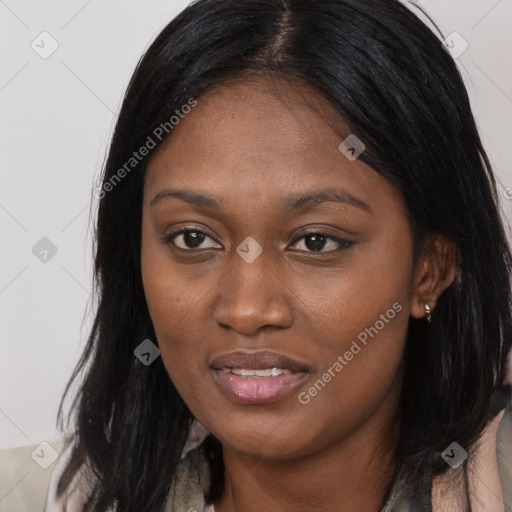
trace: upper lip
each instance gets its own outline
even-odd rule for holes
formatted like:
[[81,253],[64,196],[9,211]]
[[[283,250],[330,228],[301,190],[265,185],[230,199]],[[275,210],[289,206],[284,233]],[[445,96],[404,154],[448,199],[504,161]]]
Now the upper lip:
[[249,369],[262,370],[272,368],[288,369],[295,372],[304,371],[309,371],[309,365],[300,362],[282,354],[270,351],[245,352],[241,351],[235,351],[215,358],[211,363],[211,367],[215,369],[231,368],[232,369]]

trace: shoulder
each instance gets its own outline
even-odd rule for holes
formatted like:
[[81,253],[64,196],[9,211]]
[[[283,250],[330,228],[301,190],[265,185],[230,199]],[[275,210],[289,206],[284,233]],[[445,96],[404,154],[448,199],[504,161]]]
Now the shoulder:
[[[478,442],[473,448],[470,455],[471,469],[468,475],[468,483],[473,512],[501,511],[512,512],[512,404],[509,400],[498,414],[493,416]],[[460,510],[460,504],[466,491],[462,483],[463,466],[458,464],[444,474],[434,478],[432,484],[432,506],[434,512],[448,512]],[[398,479],[393,488],[389,502],[383,512],[411,512],[411,504],[413,500],[413,491],[406,481]],[[460,451],[468,456],[467,452],[459,446]]]
[[[208,462],[204,453],[204,446],[200,444],[194,448],[189,449],[177,466],[176,471],[166,503],[166,512],[180,512],[194,508],[198,511],[203,511],[205,506],[204,495],[208,488],[210,480]],[[58,482],[71,456],[72,445],[69,441],[64,447],[57,463],[53,469],[48,487],[48,493],[44,512],[81,512],[92,490],[92,476],[82,467],[75,475],[69,487],[61,496],[57,497],[57,488]],[[112,509],[105,512],[114,512]]]
[[53,469],[57,464],[65,445],[65,439],[60,441],[44,442],[34,445],[28,445],[4,450],[0,450],[0,507],[0,511],[14,512],[28,510],[41,511],[44,507]]
[[[462,461],[469,456],[468,487],[473,512],[501,511],[512,512],[512,404],[509,400],[500,411],[492,417],[477,443],[467,452],[459,445],[458,449]],[[462,486],[464,473],[462,465],[454,466],[443,475],[434,479],[433,486],[433,510],[447,512],[459,510],[457,505],[466,491]]]
[[85,504],[92,489],[91,478],[86,473],[83,467],[78,470],[67,489],[59,496],[57,496],[57,489],[58,483],[70,459],[72,451],[73,445],[72,439],[70,438],[65,441],[62,452],[52,472],[45,505],[44,512],[80,512]]
[[503,496],[503,500],[506,506],[506,510],[512,510],[512,403],[509,403],[505,410],[503,417],[500,422],[497,433],[497,444],[496,448],[499,473]]

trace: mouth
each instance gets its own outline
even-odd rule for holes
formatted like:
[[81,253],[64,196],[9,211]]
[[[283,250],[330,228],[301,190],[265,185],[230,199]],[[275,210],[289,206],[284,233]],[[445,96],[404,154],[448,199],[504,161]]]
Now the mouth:
[[227,373],[231,373],[242,377],[253,378],[275,377],[279,375],[289,375],[295,372],[291,370],[278,368],[277,367],[260,370],[254,369],[238,369],[225,367],[221,370]]
[[310,366],[278,353],[266,351],[258,352],[233,352],[217,358],[212,362],[213,378],[215,382],[228,398],[237,403],[256,405],[275,402],[283,398],[300,385],[303,380],[311,370]]

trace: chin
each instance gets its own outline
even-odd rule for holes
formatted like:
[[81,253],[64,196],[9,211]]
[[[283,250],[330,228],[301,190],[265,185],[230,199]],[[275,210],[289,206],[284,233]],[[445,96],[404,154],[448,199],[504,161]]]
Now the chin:
[[294,458],[306,455],[314,450],[314,441],[310,439],[302,439],[298,437],[296,432],[279,430],[279,433],[273,432],[271,427],[266,434],[267,429],[263,429],[258,425],[240,430],[240,423],[237,423],[237,430],[233,432],[229,430],[229,426],[221,432],[218,431],[219,425],[212,432],[221,442],[224,447],[240,455],[257,459],[282,460]]

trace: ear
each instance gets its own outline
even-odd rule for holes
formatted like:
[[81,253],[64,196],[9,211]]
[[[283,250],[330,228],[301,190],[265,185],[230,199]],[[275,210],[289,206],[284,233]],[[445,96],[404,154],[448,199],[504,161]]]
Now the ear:
[[425,304],[428,304],[432,313],[442,292],[451,285],[454,280],[458,266],[458,249],[456,243],[440,233],[436,233],[429,236],[424,243],[415,268],[412,281],[411,306],[411,316],[417,318],[421,318],[426,316]]

